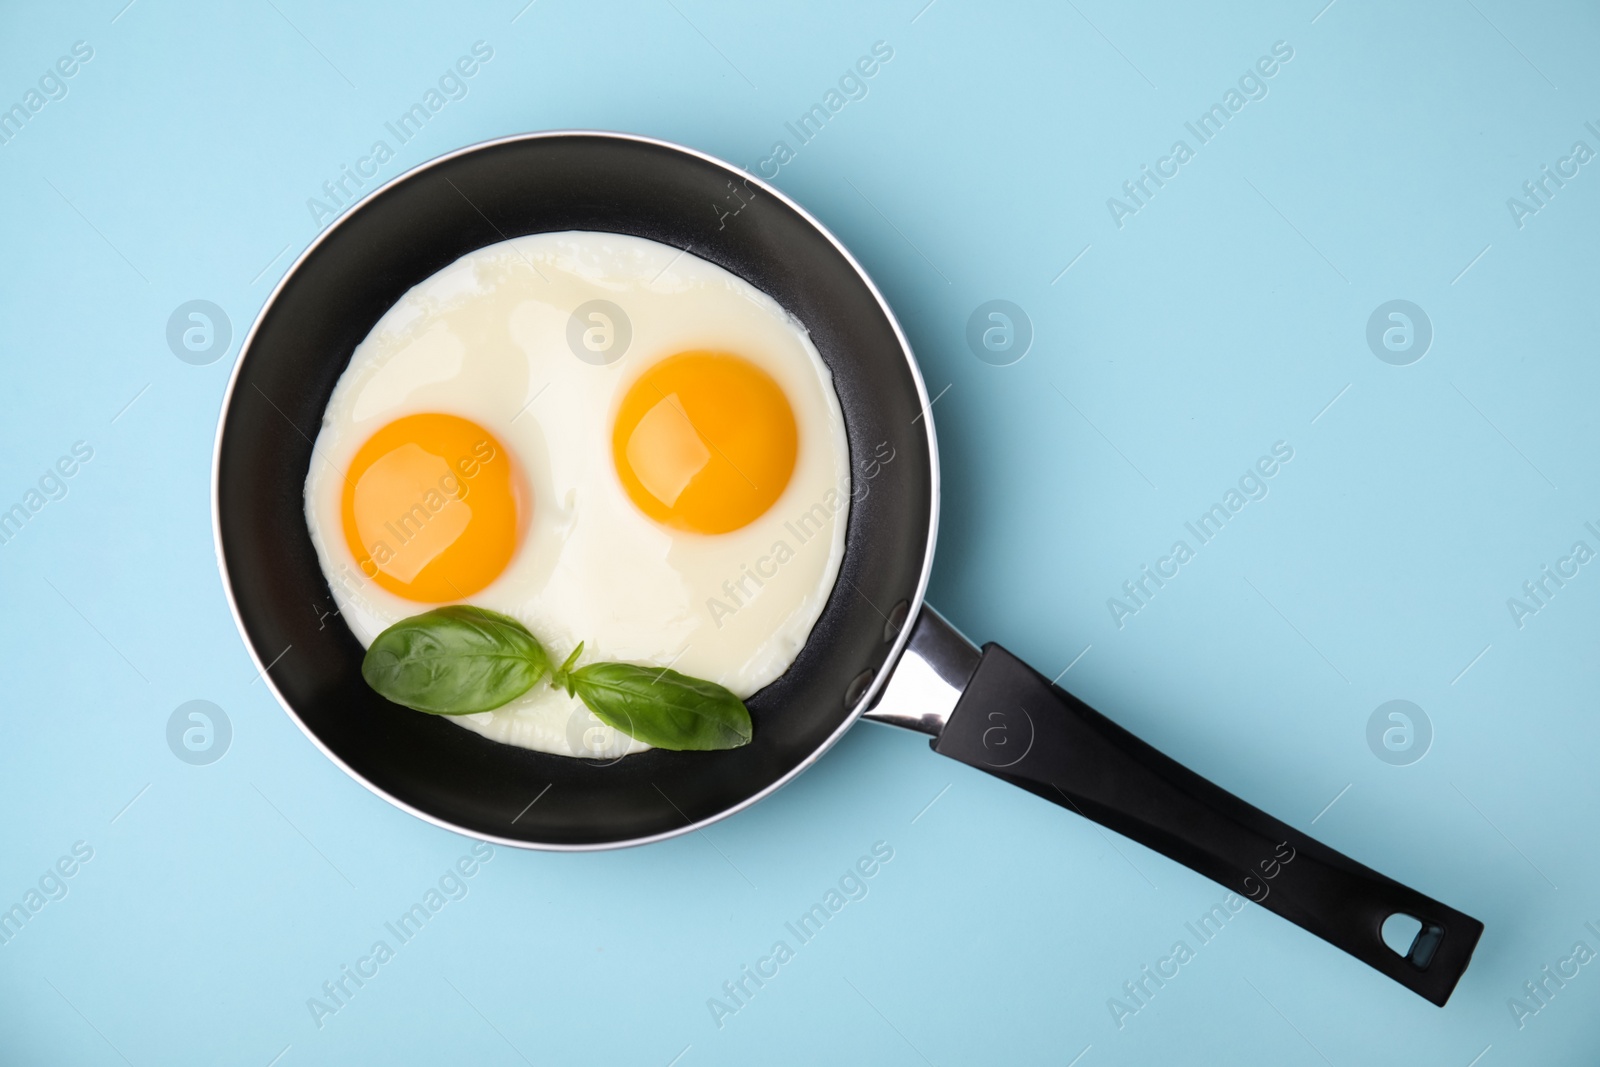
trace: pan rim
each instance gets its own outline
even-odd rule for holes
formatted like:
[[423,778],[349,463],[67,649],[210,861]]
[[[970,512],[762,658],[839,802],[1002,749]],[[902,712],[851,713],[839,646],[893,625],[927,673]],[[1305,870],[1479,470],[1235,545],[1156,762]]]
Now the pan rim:
[[[852,727],[879,694],[897,665],[925,599],[935,552],[940,508],[939,454],[928,393],[910,342],[880,290],[853,254],[818,218],[769,182],[718,157],[680,143],[639,134],[595,129],[558,129],[515,134],[468,144],[419,163],[366,193],[324,229],[298,255],[267,296],[241,342],[223,394],[212,448],[210,508],[214,551],[228,609],[253,664],[280,707],[319,751],[351,778],[394,807],[435,826],[471,839],[527,850],[557,852],[598,852],[646,845],[696,832],[746,809],[780,789],[816,763]],[[224,549],[220,505],[220,461],[224,436],[238,380],[258,330],[286,286],[303,264],[330,236],[381,192],[457,157],[502,145],[563,137],[587,137],[637,142],[693,156],[753,184],[798,214],[836,249],[873,297],[894,333],[915,387],[925,428],[929,458],[930,495],[927,543],[915,591],[909,602],[907,619],[893,639],[883,666],[837,728],[793,767],[756,793],[707,817],[668,831],[612,841],[576,844],[530,841],[474,832],[401,800],[367,779],[329,748],[306,724],[279,689],[248,634],[238,606]]]

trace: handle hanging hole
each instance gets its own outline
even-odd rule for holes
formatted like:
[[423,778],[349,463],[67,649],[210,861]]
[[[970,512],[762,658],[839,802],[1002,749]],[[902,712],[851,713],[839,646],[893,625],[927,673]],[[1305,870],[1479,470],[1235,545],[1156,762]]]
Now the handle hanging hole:
[[1393,951],[1402,956],[1409,955],[1423,924],[1416,917],[1403,913],[1393,913],[1383,923],[1381,933],[1383,941]]
[[1381,929],[1382,939],[1389,948],[1420,969],[1426,969],[1431,962],[1443,938],[1444,928],[1436,923],[1425,923],[1413,916],[1398,912],[1390,915],[1384,922]]

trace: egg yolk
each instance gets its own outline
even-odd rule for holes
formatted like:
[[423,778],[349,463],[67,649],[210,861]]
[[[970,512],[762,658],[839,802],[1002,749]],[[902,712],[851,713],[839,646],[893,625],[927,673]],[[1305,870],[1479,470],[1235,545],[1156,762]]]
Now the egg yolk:
[[460,600],[483,589],[503,571],[515,552],[527,507],[521,480],[502,445],[478,423],[453,415],[430,413],[402,417],[381,428],[357,451],[346,474],[341,510],[345,539],[363,573],[386,590],[413,601],[439,602]]
[[612,442],[614,464],[627,495],[647,516],[671,528],[703,534],[727,533],[745,526],[767,511],[783,492],[793,472],[797,454],[797,428],[792,408],[777,382],[750,361],[728,353],[689,350],[669,357],[646,370],[625,393],[615,420]]

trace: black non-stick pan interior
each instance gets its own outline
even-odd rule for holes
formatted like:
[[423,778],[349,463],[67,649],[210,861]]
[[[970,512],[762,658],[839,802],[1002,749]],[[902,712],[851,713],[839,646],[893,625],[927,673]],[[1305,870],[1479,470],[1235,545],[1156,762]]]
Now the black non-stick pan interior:
[[[619,136],[559,134],[514,138],[464,150],[411,172],[354,207],[319,239],[284,280],[244,346],[219,431],[215,494],[219,553],[241,627],[280,696],[315,741],[371,787],[430,819],[484,837],[552,847],[605,846],[667,835],[750,802],[815,757],[846,724],[864,671],[882,672],[907,603],[915,609],[931,544],[936,495],[934,461],[917,378],[892,318],[848,257],[806,216],[760,184],[709,158],[661,143]],[[842,575],[804,650],[786,674],[748,701],[754,724],[753,743],[734,751],[702,753],[651,751],[608,765],[503,746],[443,720],[390,705],[366,687],[358,671],[363,649],[337,618],[305,525],[303,489],[323,411],[349,356],[380,316],[411,287],[475,248],[521,235],[577,229],[628,233],[683,248],[726,268],[772,296],[805,326],[830,370],[844,413],[854,467],[892,449],[894,457],[850,510]]]

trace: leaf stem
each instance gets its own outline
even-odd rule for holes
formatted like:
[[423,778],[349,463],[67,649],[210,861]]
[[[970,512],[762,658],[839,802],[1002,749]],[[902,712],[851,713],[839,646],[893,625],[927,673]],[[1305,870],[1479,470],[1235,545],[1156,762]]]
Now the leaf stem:
[[551,686],[558,689],[565,688],[569,696],[575,696],[575,688],[570,677],[570,670],[582,652],[585,642],[580,641],[565,660],[555,671],[551,676],[550,681]]

